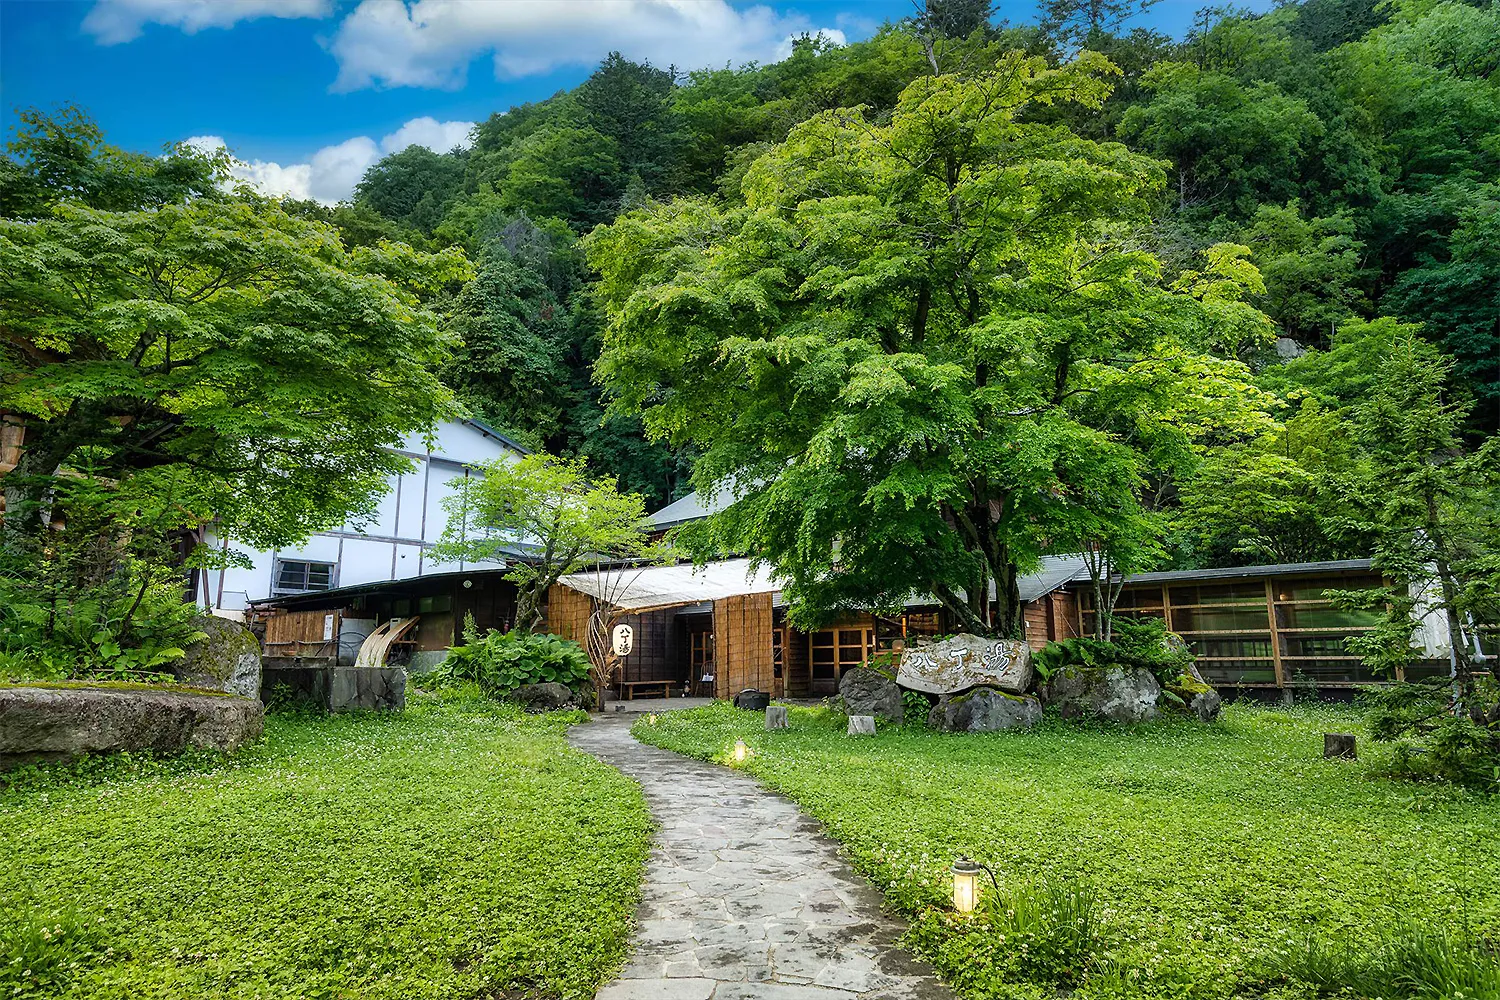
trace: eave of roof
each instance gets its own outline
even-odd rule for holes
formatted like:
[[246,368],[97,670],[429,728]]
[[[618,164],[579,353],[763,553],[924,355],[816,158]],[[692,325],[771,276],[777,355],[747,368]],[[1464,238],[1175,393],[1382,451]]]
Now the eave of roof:
[[1298,575],[1312,575],[1367,571],[1372,568],[1371,559],[1357,559],[1234,567],[1144,573],[1127,576],[1124,582],[1128,584],[1173,582],[1221,579],[1238,579],[1254,577]]

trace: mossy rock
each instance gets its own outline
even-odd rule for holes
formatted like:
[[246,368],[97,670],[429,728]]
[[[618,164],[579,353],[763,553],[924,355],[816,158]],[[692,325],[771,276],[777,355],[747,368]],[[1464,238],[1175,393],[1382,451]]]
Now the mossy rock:
[[260,698],[261,676],[261,647],[255,635],[241,623],[215,616],[201,616],[196,623],[198,629],[205,634],[205,638],[187,647],[183,658],[169,667],[180,683],[194,687],[221,691],[256,699]]

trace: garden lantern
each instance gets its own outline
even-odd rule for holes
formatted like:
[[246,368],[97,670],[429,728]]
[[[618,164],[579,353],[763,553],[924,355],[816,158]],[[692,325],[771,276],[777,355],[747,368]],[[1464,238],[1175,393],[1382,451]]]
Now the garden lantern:
[[648,723],[651,725],[655,725],[657,721],[657,717],[655,713],[650,713],[648,717]]
[[953,864],[951,869],[953,877],[953,903],[956,910],[964,914],[972,913],[977,903],[977,877],[982,867],[965,856],[960,856]]
[[735,762],[743,762],[746,758],[748,754],[748,749],[745,743],[742,739],[737,739],[733,753]]
[[961,855],[954,863],[951,869],[954,881],[953,902],[956,911],[965,914],[971,913],[976,909],[978,900],[978,873],[985,872],[998,896],[998,885],[993,871],[983,864]]

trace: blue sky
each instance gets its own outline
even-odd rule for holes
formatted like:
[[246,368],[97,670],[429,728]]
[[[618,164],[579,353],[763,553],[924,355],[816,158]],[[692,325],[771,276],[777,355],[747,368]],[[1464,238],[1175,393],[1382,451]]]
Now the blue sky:
[[[15,108],[71,102],[87,108],[117,145],[154,153],[166,143],[195,137],[209,144],[221,140],[246,162],[245,175],[267,189],[330,200],[346,195],[365,166],[381,155],[413,142],[445,149],[462,136],[471,122],[518,103],[541,99],[581,81],[610,49],[682,68],[774,60],[791,34],[822,29],[848,41],[868,36],[881,22],[909,15],[911,0],[575,0],[55,0],[0,0],[0,104],[6,133],[15,125]],[[1159,29],[1181,35],[1202,0],[1161,0],[1145,20]],[[1033,3],[1002,3],[1001,15],[1019,22],[1033,18]]]

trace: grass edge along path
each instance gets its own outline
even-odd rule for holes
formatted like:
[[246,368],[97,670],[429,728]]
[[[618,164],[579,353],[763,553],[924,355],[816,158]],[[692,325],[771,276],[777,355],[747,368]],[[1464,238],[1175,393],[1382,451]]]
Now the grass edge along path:
[[503,998],[507,1000],[582,1000],[623,964],[652,828],[636,784],[564,742],[575,712],[533,717],[478,699],[416,698],[404,713],[268,716],[265,738],[230,758],[204,753],[162,760],[126,756],[29,771],[0,795],[0,997],[57,996],[100,1000],[162,998]]
[[[1077,998],[1161,997],[1182,1000],[1291,1000],[1360,995],[1285,973],[1312,936],[1347,962],[1376,950],[1392,926],[1418,926],[1453,938],[1500,941],[1500,800],[1448,787],[1413,785],[1377,777],[1385,749],[1362,740],[1365,762],[1323,760],[1323,731],[1363,731],[1357,712],[1346,706],[1301,706],[1289,711],[1236,704],[1213,727],[1176,719],[1127,728],[1077,725],[1050,718],[1032,732],[946,735],[915,727],[884,727],[874,739],[846,737],[843,716],[825,709],[791,709],[791,730],[766,733],[761,715],[719,705],[640,720],[632,731],[647,743],[747,770],[819,819],[858,869],[913,923],[907,942],[965,998],[1037,1000],[1067,991]],[[1011,907],[965,919],[951,912],[949,866],[958,854],[971,854],[995,868]],[[1059,949],[1054,927],[1078,894],[1093,895],[1097,936],[1086,968]],[[1041,910],[1036,927],[1003,911],[1024,904]],[[743,764],[730,760],[736,738],[750,747]],[[1455,989],[1429,995],[1473,999],[1486,993]],[[1386,1000],[1418,995],[1402,987]]]

